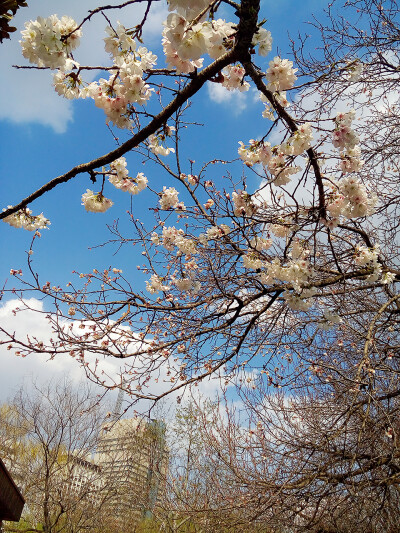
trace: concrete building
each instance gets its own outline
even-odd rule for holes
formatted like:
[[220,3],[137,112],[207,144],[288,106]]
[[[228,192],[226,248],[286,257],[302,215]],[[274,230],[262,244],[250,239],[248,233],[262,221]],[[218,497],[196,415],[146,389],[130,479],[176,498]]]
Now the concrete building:
[[111,514],[120,522],[127,520],[131,522],[138,521],[143,518],[151,517],[162,487],[166,471],[165,429],[164,424],[154,420],[145,420],[137,418],[129,418],[116,421],[104,426],[102,432],[94,459],[94,463],[101,469],[101,476],[104,480],[108,488],[109,496],[107,504]]

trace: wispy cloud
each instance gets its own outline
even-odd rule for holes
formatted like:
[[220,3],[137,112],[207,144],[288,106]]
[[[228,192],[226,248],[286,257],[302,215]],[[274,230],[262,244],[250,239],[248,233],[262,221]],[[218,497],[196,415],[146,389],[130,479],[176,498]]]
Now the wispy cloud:
[[216,83],[208,82],[207,87],[208,95],[211,100],[216,103],[221,104],[229,108],[230,111],[237,115],[244,111],[246,108],[248,103],[247,100],[247,96],[245,92],[233,91],[229,91],[224,87],[220,84]]

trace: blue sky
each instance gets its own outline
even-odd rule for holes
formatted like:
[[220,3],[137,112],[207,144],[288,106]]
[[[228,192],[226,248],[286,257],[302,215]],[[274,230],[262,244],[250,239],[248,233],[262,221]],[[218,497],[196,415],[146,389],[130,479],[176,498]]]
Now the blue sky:
[[[12,68],[11,64],[27,64],[19,52],[18,33],[0,46],[0,67],[3,75],[0,89],[0,196],[3,208],[16,202],[51,179],[80,163],[88,161],[115,148],[115,141],[106,126],[103,112],[95,107],[92,100],[68,101],[58,96],[51,85],[51,74],[46,71],[18,70]],[[106,214],[86,213],[81,203],[81,195],[89,188],[94,188],[87,175],[80,175],[67,184],[57,188],[30,206],[35,215],[41,212],[52,221],[50,229],[42,231],[42,237],[35,246],[34,265],[43,280],[64,286],[72,278],[71,271],[86,272],[95,267],[100,270],[111,265],[131,271],[133,280],[140,256],[127,246],[114,257],[112,247],[88,248],[108,240],[106,225],[119,218],[122,226],[129,230],[125,213],[130,207],[131,197],[109,186],[104,193],[116,203]],[[261,118],[262,106],[252,90],[245,94],[221,93],[221,86],[210,86],[194,97],[188,120],[204,123],[204,127],[194,126],[183,142],[183,159],[194,159],[197,165],[216,157],[230,159],[237,157],[237,143],[264,135],[270,123]],[[278,52],[285,56],[289,50],[288,32],[294,37],[298,30],[313,34],[303,23],[312,19],[312,13],[320,17],[325,3],[320,0],[305,0],[300,3],[288,0],[262,2],[262,18],[269,19],[265,26],[273,35],[273,50],[268,58],[257,58],[258,64],[266,71],[270,59]],[[61,362],[45,366],[34,357],[29,361],[16,360],[14,355],[0,347],[0,400],[5,398],[21,381],[24,375],[41,375],[46,377],[67,371],[79,376],[79,371]],[[26,255],[32,236],[29,232],[0,223],[0,282],[4,284],[11,268],[26,270]],[[14,23],[21,30],[25,21],[41,16],[69,14],[79,22],[88,11],[99,4],[95,1],[32,0],[30,7],[19,10]],[[85,36],[75,56],[81,64],[106,64],[107,56],[103,49],[105,20],[99,15],[83,29]],[[161,58],[161,24],[168,11],[158,5],[151,14],[149,29],[144,35],[144,44]],[[156,167],[142,164],[142,158],[130,153],[127,157],[130,173],[144,171],[154,189],[161,190],[163,185],[171,185]],[[127,26],[134,26],[138,19],[137,7],[129,9],[126,16],[120,12],[109,14],[113,22],[119,20]],[[139,217],[146,216],[145,201],[151,197],[145,194],[133,197],[133,210]],[[30,317],[19,327],[39,332],[43,324],[37,324]],[[7,325],[12,323],[8,310],[3,309],[0,319]],[[127,132],[117,132],[122,141],[127,137]]]

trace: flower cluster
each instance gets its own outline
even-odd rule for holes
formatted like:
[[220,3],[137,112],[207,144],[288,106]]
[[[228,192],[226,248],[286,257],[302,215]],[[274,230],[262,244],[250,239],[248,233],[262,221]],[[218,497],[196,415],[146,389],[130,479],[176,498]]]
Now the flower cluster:
[[268,164],[268,169],[271,173],[274,178],[274,185],[279,186],[287,185],[290,181],[290,176],[295,174],[299,172],[301,168],[297,166],[289,166],[286,158],[285,153],[280,150],[280,146],[274,148],[275,155],[270,160]]
[[263,141],[257,141],[251,138],[249,142],[249,147],[246,147],[242,141],[239,141],[238,153],[240,157],[248,167],[261,163],[264,166],[268,165],[269,161],[271,160],[272,154],[271,146],[269,142]]
[[339,217],[343,216],[347,218],[354,218],[372,215],[377,201],[376,195],[368,195],[366,187],[362,184],[360,180],[351,176],[341,180],[337,183],[331,183],[335,188],[330,203],[326,206],[329,213],[335,220],[333,221],[337,224]]
[[229,226],[225,224],[221,224],[220,226],[213,226],[210,228],[208,228],[205,234],[200,234],[199,236],[199,240],[203,245],[207,245],[208,241],[211,240],[216,240],[228,234],[231,230]]
[[122,57],[114,58],[114,65],[118,68],[117,73],[112,73],[107,80],[103,78],[89,84],[85,89],[81,91],[81,96],[93,98],[96,106],[100,108],[105,112],[107,119],[107,123],[110,121],[120,128],[129,128],[133,125],[129,117],[129,111],[128,106],[132,104],[145,105],[149,99],[152,91],[143,79],[144,67],[141,61],[136,58],[136,54],[128,54]]
[[178,207],[179,203],[178,195],[178,191],[175,188],[171,187],[168,188],[164,185],[160,200],[159,201],[161,209],[166,210]]
[[332,137],[333,145],[340,150],[349,149],[354,149],[359,141],[359,137],[351,127],[352,122],[355,117],[355,110],[351,110],[346,113],[338,113],[335,119],[336,128],[335,129]]
[[248,148],[240,140],[239,145],[238,154],[245,164],[250,167],[256,164],[261,164],[268,169],[274,178],[274,184],[277,186],[286,185],[290,180],[290,176],[299,172],[300,167],[296,166],[290,166],[286,158],[287,155],[299,155],[305,150],[309,148],[312,137],[311,129],[308,124],[304,124],[284,144],[271,148],[270,142],[250,140]]
[[129,192],[131,194],[136,195],[147,187],[148,180],[143,173],[138,173],[135,179],[128,177],[128,171],[126,168],[126,161],[124,157],[121,157],[110,164],[110,168],[114,173],[108,175],[109,182],[113,184],[117,188],[123,191]]
[[103,196],[102,192],[95,193],[91,190],[87,189],[87,192],[82,195],[82,204],[88,212],[104,212],[108,210],[113,204],[111,200]]
[[232,194],[232,198],[234,206],[234,212],[235,216],[252,216],[257,210],[257,206],[253,201],[250,194],[245,191],[239,190],[236,192],[235,190]]
[[252,42],[252,46],[258,46],[258,52],[260,56],[266,56],[271,51],[272,47],[272,37],[270,31],[263,28],[259,28],[259,29],[254,36]]
[[313,137],[310,123],[306,123],[299,126],[298,128],[293,134],[287,141],[280,145],[280,149],[287,155],[292,155],[296,156],[301,154],[305,151],[311,147],[311,141]]
[[178,10],[178,13],[172,13],[168,15],[167,19],[164,23],[163,40],[163,47],[167,63],[170,69],[175,69],[179,73],[188,73],[202,66],[203,60],[201,56],[209,54],[211,58],[216,59],[222,55],[230,47],[235,30],[232,23],[228,23],[221,19],[211,21],[199,22],[194,25],[190,23],[190,18],[185,18]]
[[[206,53],[213,59],[217,59],[232,47],[235,33],[235,25],[222,19],[206,21],[199,21],[194,24],[190,22],[193,13],[197,12],[198,8],[179,5],[176,13],[170,13],[164,23],[163,38],[162,42],[167,64],[170,69],[175,70],[179,73],[190,73],[203,65],[203,57]],[[223,74],[224,78],[223,85],[229,89],[248,90],[249,85],[243,81],[244,71],[241,67],[230,66],[225,69]],[[254,36],[252,44],[258,47],[259,54],[265,56],[270,52],[272,45],[271,33],[261,27]]]
[[66,73],[60,70],[53,75],[53,81],[54,87],[56,91],[59,95],[64,97],[68,99],[75,99],[80,97],[80,79],[73,73]]
[[271,280],[276,280],[287,283],[292,286],[298,293],[308,282],[313,273],[312,267],[307,259],[308,251],[304,250],[302,254],[294,260],[289,261],[286,266],[282,266],[278,258],[274,258],[270,263],[266,264],[266,271],[262,273],[261,280],[265,283],[271,284]]
[[[250,246],[247,253],[242,257],[244,266],[246,268],[257,270],[262,268],[265,263],[262,258],[262,256],[259,252],[267,250],[271,247],[272,243],[272,239],[257,236],[253,238],[250,242]],[[268,279],[271,281],[271,278]],[[266,279],[264,276],[264,280]]]
[[[175,246],[175,241],[179,238],[181,238],[184,234],[183,230],[175,228],[174,226],[170,227],[164,226],[162,232],[162,243],[165,248],[170,251],[173,251]],[[153,244],[158,245],[160,244],[160,239],[159,235],[155,232],[153,232],[151,238]]]
[[285,220],[281,219],[280,218],[279,223],[273,224],[271,224],[269,228],[272,233],[276,236],[281,238],[285,238],[287,237],[292,233],[293,229],[293,224],[291,219],[290,219]]
[[[262,114],[263,118],[266,118],[270,120],[274,120],[275,119],[273,111],[270,106],[270,103],[267,97],[261,92],[259,96],[261,101],[265,104],[263,113]],[[274,92],[275,99],[284,109],[290,106],[289,102],[286,96],[286,91]]]
[[189,292],[189,291],[193,294],[197,294],[201,288],[201,284],[199,281],[195,281],[191,275],[186,275],[182,278],[176,278],[174,277],[172,281],[179,291],[184,292]]
[[364,163],[361,159],[361,148],[357,145],[353,148],[347,148],[345,152],[342,152],[341,156],[341,160],[340,167],[343,173],[357,172],[360,171]]
[[253,238],[250,242],[250,247],[255,250],[260,251],[266,250],[270,248],[272,244],[272,240],[269,238],[265,238],[257,236]]
[[324,313],[323,318],[322,320],[318,322],[318,327],[321,329],[326,330],[330,329],[335,325],[339,324],[342,322],[342,318],[338,315],[328,310],[327,309]]
[[181,179],[186,179],[190,185],[195,186],[199,183],[199,177],[195,175],[189,174],[187,175],[182,173],[180,176]]
[[79,45],[79,41],[82,34],[81,29],[77,30],[77,23],[70,17],[64,16],[59,20],[56,14],[47,18],[39,17],[34,21],[29,21],[25,23],[25,30],[22,31],[22,40],[20,41],[23,56],[31,62],[40,67],[47,67],[52,69],[69,70],[77,63],[70,58],[70,53]]
[[[185,233],[182,229],[178,229],[173,226],[169,227],[164,226],[162,233],[162,245],[169,251],[173,251],[177,247],[180,253],[187,255],[193,255],[197,253],[197,249],[194,240],[184,237]],[[160,237],[155,231],[150,238],[154,245],[159,245],[161,242]]]
[[387,284],[391,284],[396,278],[396,274],[392,272],[388,271],[389,272],[385,272],[382,276],[381,283],[385,285]]
[[120,128],[132,128],[129,105],[133,104],[144,105],[150,97],[152,91],[143,79],[144,70],[151,68],[155,64],[157,57],[142,46],[136,49],[136,45],[130,33],[119,22],[115,30],[109,27],[105,30],[110,34],[105,40],[105,48],[113,57],[113,71],[108,79],[101,79],[93,82],[84,87],[78,71],[67,72],[80,66],[71,56],[71,51],[78,46],[81,30],[77,30],[77,23],[69,17],[63,17],[59,19],[54,15],[45,19],[40,17],[35,21],[26,22],[26,30],[22,32],[23,38],[21,42],[23,55],[32,63],[58,70],[54,75],[53,82],[57,93],[69,99],[90,97],[94,99],[96,106],[104,110],[107,117],[107,123],[111,122]]
[[192,19],[196,17],[205,9],[210,5],[211,1],[209,0],[168,0],[168,7],[170,11],[176,11],[188,19]]
[[356,60],[351,63],[347,66],[344,74],[344,78],[349,81],[354,82],[355,82],[359,81],[364,69],[363,63],[359,62],[361,61]]
[[[30,231],[34,231],[40,229],[46,228],[50,225],[50,221],[41,214],[36,216],[32,215],[32,211],[28,208],[24,208],[4,218],[3,221],[16,228],[22,228]],[[8,206],[9,209],[13,206]]]
[[287,304],[292,310],[306,312],[312,305],[312,300],[308,297],[312,296],[312,292],[308,291],[303,291],[301,296],[294,293],[285,292],[284,297]]
[[163,284],[163,278],[162,278],[156,274],[152,274],[150,281],[146,281],[146,288],[149,293],[154,294],[159,292],[160,291],[168,291],[171,287]]
[[237,89],[241,92],[249,91],[250,87],[250,84],[244,80],[245,72],[244,68],[236,65],[228,65],[223,71],[223,78],[222,84],[227,90],[232,91]]
[[242,256],[243,260],[243,264],[245,268],[257,270],[261,268],[263,264],[262,260],[257,253],[251,252],[247,254]]
[[109,53],[115,57],[119,56],[121,53],[132,52],[136,51],[136,44],[134,40],[131,35],[127,33],[126,29],[123,25],[118,22],[116,28],[107,27],[106,30],[108,37],[104,38],[105,46],[105,51]]
[[374,248],[371,248],[361,245],[357,247],[355,257],[355,263],[359,266],[377,266],[378,264],[379,251],[379,247],[375,246]]
[[168,148],[164,147],[162,143],[165,142],[166,138],[171,136],[173,131],[176,129],[172,126],[165,126],[163,132],[155,135],[150,135],[148,139],[148,147],[151,152],[157,155],[167,156],[168,155],[175,152],[174,148]]
[[269,83],[268,88],[272,91],[284,91],[288,90],[292,88],[297,78],[295,75],[298,69],[293,69],[293,63],[287,59],[282,59],[277,55],[273,60],[269,62],[269,68],[266,73],[266,77]]
[[[382,269],[381,265],[379,261],[379,246],[377,245],[371,248],[361,245],[357,246],[354,259],[356,264],[359,266],[372,267],[373,271],[366,279],[366,281],[371,282],[375,282],[381,277],[382,273]],[[383,274],[381,281],[384,285],[392,282],[394,278],[391,272],[388,272]]]

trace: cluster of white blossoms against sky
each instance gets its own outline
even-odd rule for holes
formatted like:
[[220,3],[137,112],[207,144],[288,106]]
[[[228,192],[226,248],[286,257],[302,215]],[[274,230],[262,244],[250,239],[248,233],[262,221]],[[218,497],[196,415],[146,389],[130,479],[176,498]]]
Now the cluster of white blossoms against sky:
[[[107,123],[111,122],[119,128],[134,128],[129,106],[146,104],[153,92],[143,79],[144,73],[155,65],[157,57],[143,46],[138,47],[129,30],[119,23],[116,28],[106,27],[105,49],[112,57],[109,79],[100,78],[97,82],[85,83],[79,63],[72,57],[71,52],[79,46],[82,31],[71,17],[53,15],[47,18],[40,17],[25,24],[21,42],[23,56],[35,65],[56,70],[53,80],[56,92],[69,99],[92,97],[96,106],[105,111]],[[209,5],[208,1],[189,3],[169,2],[169,9],[178,11],[170,14],[164,24],[162,39],[167,67],[179,73],[188,73],[202,67],[205,55],[209,55],[211,59],[216,59],[225,53],[232,45],[236,29],[234,24],[220,19],[210,21],[201,20],[195,24],[190,20],[199,15]],[[125,164],[121,158],[110,167],[116,178],[108,178],[113,185],[134,194],[145,188],[147,181],[143,174],[130,181],[127,175],[122,178],[116,166]],[[229,90],[247,91],[250,86],[244,79],[244,68],[230,64],[224,71],[222,84]],[[86,211],[103,212],[114,204],[102,194],[88,190],[81,198]],[[165,156],[174,152],[173,148],[164,147],[163,142],[175,129],[166,125],[162,134],[148,136],[147,146],[155,154]],[[272,44],[271,33],[261,27],[254,37],[253,44],[258,47],[259,54],[265,56],[270,52]],[[43,227],[43,217],[35,223],[31,215],[32,223],[20,226],[29,229]],[[15,215],[4,220],[13,225],[17,225]],[[27,214],[21,214],[20,219]]]
[[[109,77],[88,83],[82,77],[85,71],[70,53],[78,47],[82,31],[75,21],[65,16],[60,19],[55,15],[26,23],[21,42],[23,55],[33,64],[55,70],[54,85],[57,93],[69,99],[92,98],[96,106],[104,111],[107,122],[119,128],[133,130],[138,126],[133,119],[135,106],[146,104],[155,91],[144,81],[157,61],[157,56],[134,40],[135,31],[127,29],[120,23],[114,28],[106,27],[105,49],[110,55],[112,64],[108,69]],[[226,53],[234,44],[237,25],[221,19],[207,20],[208,0],[196,1],[168,1],[170,12],[164,24],[162,42],[167,70],[177,74],[189,74]],[[321,174],[326,198],[323,223],[330,229],[337,227],[341,220],[372,215],[377,200],[357,177],[342,175],[358,172],[363,164],[358,136],[351,126],[356,114],[352,110],[336,116],[330,142],[339,153],[338,180]],[[270,237],[251,240],[248,252],[242,255],[243,266],[247,269],[260,270],[260,282],[267,284],[278,282],[286,283],[295,291],[285,295],[288,304],[292,309],[305,310],[311,305],[312,288],[310,288],[313,271],[309,260],[310,250],[296,239],[292,239],[288,256],[283,262],[277,257],[262,258],[262,253],[270,248],[272,241]],[[248,168],[257,165],[263,167],[271,187],[282,187],[290,183],[293,176],[302,170],[295,159],[312,149],[313,133],[311,123],[299,122],[282,143],[274,146],[265,140],[250,140],[247,146],[239,140],[239,156]],[[167,292],[173,284],[181,291],[197,292],[199,288],[194,275],[196,268],[193,256],[210,241],[228,236],[231,230],[230,225],[214,223],[196,238],[188,238],[183,230],[164,226],[161,234],[154,232],[151,238],[153,244],[185,256],[188,265],[178,278],[175,274],[167,280],[155,273],[147,283],[149,293]],[[293,63],[287,59],[275,56],[263,74],[273,98],[268,101],[264,93],[259,97],[266,104],[262,116],[275,121],[274,107],[283,110],[291,106],[285,92],[293,88],[297,78]],[[135,178],[129,177],[125,157],[120,157],[100,172],[115,188],[137,195],[147,187],[148,181],[143,173],[138,173]],[[227,195],[235,217],[254,217],[260,206],[259,202],[245,190],[236,189]],[[216,81],[231,91],[247,91],[251,87],[245,79],[245,70],[241,65],[232,64],[223,68]],[[167,156],[175,151],[165,144],[175,131],[174,127],[164,124],[161,129],[143,141],[146,148],[157,156]],[[34,217],[29,210],[25,209],[3,219],[9,224],[31,230],[45,227],[50,223],[41,215]],[[158,194],[158,209],[184,212],[186,208],[174,187],[165,186]],[[89,212],[105,212],[114,203],[103,195],[103,189],[99,192],[88,190],[82,196],[82,204]],[[358,247],[354,264],[372,267],[375,277],[381,275],[377,249]],[[261,57],[269,54],[272,47],[271,33],[260,26],[251,43]],[[286,239],[293,231],[291,218],[286,216],[281,221],[269,226],[269,232],[278,239]],[[189,191],[194,191],[199,183],[199,176],[180,174]],[[215,202],[211,198],[203,205],[205,210],[213,208]],[[351,76],[359,75],[361,67],[356,64]],[[382,281],[387,284],[392,280],[385,273]]]

